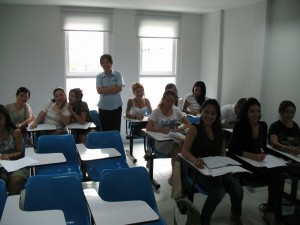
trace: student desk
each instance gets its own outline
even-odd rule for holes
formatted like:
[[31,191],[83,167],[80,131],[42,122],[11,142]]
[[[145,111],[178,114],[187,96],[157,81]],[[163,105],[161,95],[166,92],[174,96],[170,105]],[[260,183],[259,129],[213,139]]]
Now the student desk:
[[129,129],[129,125],[130,123],[134,125],[143,125],[143,123],[146,127],[147,122],[149,117],[145,116],[144,116],[143,120],[129,119],[131,118],[126,117],[125,113],[123,116],[126,121],[126,138],[129,139],[129,153],[127,149],[126,151],[128,156],[132,161],[133,163],[137,162],[137,160],[133,155],[133,139],[137,139],[141,137],[137,136],[139,135],[133,134],[131,129]]
[[48,225],[66,225],[66,223],[63,211],[59,210],[55,210],[33,211],[25,211],[21,210],[19,206],[19,201],[20,197],[19,195],[15,195],[13,196],[8,196],[3,212],[2,218],[0,224],[3,225],[41,225],[39,224]]
[[[292,160],[298,163],[300,163],[300,155],[295,155],[288,153],[283,152],[275,149],[269,144],[267,146],[270,151],[275,155],[279,157],[281,157],[287,160]],[[289,198],[294,201],[297,202],[298,205],[300,205],[300,201],[298,198],[297,200],[297,195],[298,183],[299,177],[291,177],[291,181],[292,181],[291,185],[290,194],[286,193],[284,193],[287,198]]]
[[96,125],[92,122],[87,122],[83,124],[77,123],[71,123],[67,125],[67,127],[69,131],[74,130],[86,130],[90,128],[96,128]]
[[66,159],[63,153],[44,153],[42,154],[36,153],[33,147],[30,147],[25,149],[25,156],[28,156],[38,161],[38,162],[31,165],[30,164],[30,168],[31,172],[30,173],[34,175],[34,172],[33,167],[38,166],[51,164],[62,163],[66,162]]
[[40,131],[51,131],[56,130],[56,126],[52,124],[38,124],[36,128],[30,128],[30,124],[31,125],[30,123],[27,128],[27,131],[30,132],[31,132],[32,136],[32,140],[34,148],[36,145],[36,141],[37,141],[35,136],[35,132]]
[[40,154],[35,152],[33,148],[34,147],[30,147],[25,149],[25,156],[28,156],[38,161],[37,163],[30,165],[33,166],[38,166],[45,165],[49,164],[62,163],[66,162],[66,159],[63,153],[46,153]]
[[85,148],[87,147],[83,144],[76,144],[77,149],[81,160],[83,161],[87,161],[101,159],[117,157],[120,157],[121,155],[122,154],[115,149],[115,148],[91,149]]
[[111,202],[103,201],[98,194],[95,189],[89,188],[91,189],[85,189],[84,192],[86,198],[93,218],[96,225],[104,224],[109,225],[115,225],[134,224],[145,223],[153,221],[157,221],[159,218],[155,211],[144,201],[129,201]]
[[121,153],[117,151],[117,150],[113,148],[93,149],[89,149],[83,144],[76,144],[76,147],[79,154],[80,158],[82,162],[82,167],[81,167],[84,178],[86,178],[86,169],[85,162],[88,161],[94,160],[98,160],[116,157],[120,157],[121,155]]
[[156,189],[158,189],[160,188],[160,184],[156,182],[153,178],[153,174],[154,160],[155,156],[151,148],[151,152],[150,153],[147,149],[146,137],[147,138],[149,138],[159,142],[170,141],[181,141],[170,136],[170,134],[163,134],[163,133],[147,131],[146,129],[142,129],[141,132],[141,134],[144,138],[144,145],[145,155],[146,153],[149,157],[149,173],[152,183]]

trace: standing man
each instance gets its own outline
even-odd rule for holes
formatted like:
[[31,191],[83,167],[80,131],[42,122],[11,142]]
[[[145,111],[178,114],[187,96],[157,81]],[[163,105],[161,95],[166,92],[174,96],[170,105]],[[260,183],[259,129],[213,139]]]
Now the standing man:
[[97,91],[100,96],[99,103],[98,101],[99,115],[103,131],[116,130],[120,131],[123,101],[122,100],[121,93],[122,89],[125,85],[122,75],[119,71],[115,71],[112,69],[113,61],[111,55],[105,54],[100,57],[100,64],[104,71],[97,75],[96,81],[96,85]]

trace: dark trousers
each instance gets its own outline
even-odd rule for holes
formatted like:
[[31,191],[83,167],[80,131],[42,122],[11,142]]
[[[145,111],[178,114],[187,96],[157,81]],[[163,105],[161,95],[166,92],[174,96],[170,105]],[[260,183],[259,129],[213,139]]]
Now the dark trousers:
[[255,181],[260,181],[261,183],[265,183],[268,187],[268,198],[267,207],[266,211],[275,213],[277,220],[281,221],[282,219],[282,211],[281,209],[283,193],[285,179],[284,176],[284,168],[282,167],[276,167],[274,168],[258,168],[252,169],[252,174],[247,176],[246,179]]
[[103,132],[104,131],[118,130],[120,133],[121,121],[122,111],[122,107],[120,107],[114,110],[104,110],[99,108],[99,115],[102,128]]
[[202,175],[198,173],[196,182],[205,189],[208,193],[208,195],[202,209],[201,218],[201,223],[210,223],[211,217],[217,206],[222,200],[226,193],[228,193],[230,197],[231,203],[231,211],[234,216],[239,217],[241,216],[242,207],[243,193],[243,189],[239,182],[238,178],[231,174],[227,174],[220,176],[215,177]]

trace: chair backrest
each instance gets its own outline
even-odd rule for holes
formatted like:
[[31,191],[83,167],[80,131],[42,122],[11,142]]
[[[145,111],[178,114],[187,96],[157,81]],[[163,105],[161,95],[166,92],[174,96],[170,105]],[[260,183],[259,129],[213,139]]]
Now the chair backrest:
[[91,149],[96,148],[114,148],[121,153],[123,159],[124,158],[126,161],[126,157],[124,148],[121,136],[119,132],[120,131],[115,130],[113,131],[107,131],[93,132],[89,132],[87,135],[86,143],[86,147]]
[[200,117],[190,116],[192,115],[187,115],[187,118],[191,124],[195,124],[199,123],[200,119]]
[[6,184],[1,178],[0,181],[0,220],[1,222],[2,215],[6,201],[7,197],[7,193]]
[[133,168],[113,169],[108,169],[101,171],[100,177],[99,196],[105,201],[120,201],[141,200],[146,202],[152,209],[158,213],[157,205],[155,199],[153,191],[151,182],[148,171],[143,167],[131,167]]
[[46,210],[59,209],[63,211],[67,224],[78,225],[83,225],[90,224],[89,219],[90,221],[88,209],[83,191],[82,185],[81,181],[75,173],[71,173],[63,175],[58,176],[52,175],[46,175],[30,176],[25,185],[26,191],[24,202],[24,210],[29,211]]
[[93,120],[96,126],[98,131],[102,131],[102,128],[98,112],[95,110],[90,110],[90,113]]
[[79,160],[76,148],[76,144],[73,135],[69,134],[65,134],[63,135],[43,135],[39,137],[37,145],[37,149],[36,152],[39,153],[63,153],[67,161],[67,165],[69,163],[79,163]]

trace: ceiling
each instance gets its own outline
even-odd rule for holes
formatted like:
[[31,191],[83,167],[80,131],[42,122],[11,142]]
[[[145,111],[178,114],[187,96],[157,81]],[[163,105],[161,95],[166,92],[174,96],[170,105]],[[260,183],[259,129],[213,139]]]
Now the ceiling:
[[244,6],[267,0],[0,0],[0,3],[13,4],[39,5],[60,6],[71,6],[94,7],[114,8],[127,9],[151,10],[166,11],[182,12],[191,13],[205,13]]

